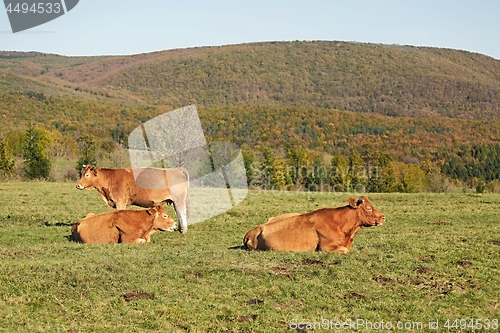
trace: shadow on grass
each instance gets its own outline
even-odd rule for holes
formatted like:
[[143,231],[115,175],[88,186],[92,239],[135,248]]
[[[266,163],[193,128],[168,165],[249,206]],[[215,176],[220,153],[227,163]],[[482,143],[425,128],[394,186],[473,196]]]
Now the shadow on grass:
[[59,227],[64,226],[62,227],[73,226],[74,224],[74,222],[57,222],[53,223],[46,221],[44,224],[45,226],[50,227]]
[[227,249],[234,250],[245,250],[246,252],[247,248],[243,245],[239,245],[231,247],[230,247]]

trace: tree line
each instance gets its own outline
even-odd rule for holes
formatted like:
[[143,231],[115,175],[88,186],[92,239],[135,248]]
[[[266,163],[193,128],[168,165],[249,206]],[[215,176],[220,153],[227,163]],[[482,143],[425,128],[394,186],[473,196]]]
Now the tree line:
[[39,179],[56,181],[75,180],[79,177],[79,172],[84,164],[102,164],[112,167],[118,167],[126,165],[128,156],[126,149],[120,144],[108,138],[103,138],[89,134],[82,134],[76,140],[72,136],[64,135],[56,130],[48,130],[29,122],[25,130],[13,129],[6,131],[0,131],[0,180],[11,179]]
[[[283,190],[348,192],[419,192],[423,191],[444,192],[450,185],[465,186],[483,192],[487,190],[498,191],[500,180],[500,144],[493,143],[453,145],[449,148],[442,146],[437,148],[435,153],[411,157],[397,157],[389,150],[376,145],[365,144],[353,145],[338,145],[332,154],[322,151],[308,149],[292,141],[287,145],[272,147],[268,145],[253,147],[245,146],[243,152],[248,184],[252,188]],[[109,139],[90,134],[82,134],[76,138],[62,134],[57,130],[48,130],[30,123],[24,130],[16,129],[0,132],[0,179],[17,178],[28,179],[75,180],[84,163],[110,167],[120,167],[129,166],[129,162],[124,131],[112,130]],[[372,135],[385,135],[376,127],[372,127],[379,132]],[[55,166],[62,163],[64,165],[55,171]],[[366,131],[368,127],[357,127]]]
[[355,150],[345,156],[341,154],[334,155],[328,160],[323,155],[295,146],[282,153],[278,153],[270,148],[265,148],[258,152],[243,151],[248,184],[250,188],[280,190],[363,193],[368,192],[398,192],[409,193],[426,191],[443,192],[447,190],[447,183],[438,166],[428,160],[422,161],[420,166],[394,161],[390,155],[379,151],[373,151],[368,154],[361,154]]
[[[475,188],[479,192],[498,190],[500,182],[500,144],[475,144],[471,146],[461,145],[455,148],[455,154],[447,154],[440,163],[427,158],[421,160],[415,159],[404,162],[395,160],[391,154],[373,147],[355,148],[347,153],[339,151],[332,155],[306,149],[298,145],[292,145],[285,149],[266,147],[258,149],[242,149],[248,186],[255,189],[306,191],[349,192],[400,192],[407,193],[427,191],[432,192],[445,192],[454,182],[460,185]],[[15,177],[25,179],[76,180],[83,165],[90,164],[111,167],[124,167],[130,164],[126,147],[111,140],[106,140],[90,135],[82,135],[75,140],[56,131],[51,131],[29,124],[24,131],[12,131],[5,135],[0,135],[0,179]],[[55,175],[54,164],[66,161],[65,167],[57,171],[63,174]]]

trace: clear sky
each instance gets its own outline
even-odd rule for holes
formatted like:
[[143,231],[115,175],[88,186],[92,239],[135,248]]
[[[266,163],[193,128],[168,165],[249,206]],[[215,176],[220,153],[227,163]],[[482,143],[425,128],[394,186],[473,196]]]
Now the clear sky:
[[36,51],[66,55],[128,55],[169,49],[269,41],[316,40],[334,40],[453,48],[486,54],[500,60],[500,0],[341,0],[241,0],[81,0],[76,7],[64,15],[52,21],[26,31],[13,34],[5,10],[0,9],[0,50],[17,51]]

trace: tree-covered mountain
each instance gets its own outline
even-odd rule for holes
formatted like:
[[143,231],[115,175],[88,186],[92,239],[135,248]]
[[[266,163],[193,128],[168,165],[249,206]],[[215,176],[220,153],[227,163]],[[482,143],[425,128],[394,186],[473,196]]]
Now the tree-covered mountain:
[[396,116],[440,115],[450,117],[500,119],[500,61],[483,55],[457,50],[420,47],[321,41],[311,42],[296,42],[260,43],[175,50],[120,57],[64,57],[31,53],[23,55],[2,53],[0,69],[52,85],[111,98],[134,100],[147,104],[175,107],[191,104],[212,106],[217,105],[289,105],[319,107]]

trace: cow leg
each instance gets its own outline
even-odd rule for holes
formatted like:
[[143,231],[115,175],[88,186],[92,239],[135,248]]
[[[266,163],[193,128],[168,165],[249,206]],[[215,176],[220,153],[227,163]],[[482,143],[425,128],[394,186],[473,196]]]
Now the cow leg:
[[349,249],[343,246],[335,245],[331,244],[333,245],[320,245],[320,247],[319,247],[322,251],[329,252],[334,252],[338,253],[345,254],[349,252]]
[[182,234],[188,233],[187,232],[188,228],[187,221],[187,215],[186,206],[183,202],[183,204],[177,204],[174,200],[173,202],[174,208],[176,212],[178,218],[179,224],[179,229]]
[[338,246],[340,247],[336,247],[332,252],[341,253],[339,254],[344,254],[348,253],[349,249],[343,246]]
[[354,236],[353,234],[348,240],[345,245],[345,247],[349,250],[351,249],[354,237],[353,239],[353,235]]
[[145,242],[144,235],[143,237],[144,232],[141,227],[134,224],[135,223],[130,223],[126,221],[117,221],[115,227],[117,231],[118,229],[119,234],[119,238],[118,243],[131,243],[136,244]]
[[140,238],[136,236],[132,236],[125,233],[121,233],[119,242],[121,243],[136,244],[146,243],[146,241],[144,238]]
[[328,252],[334,252],[344,254],[346,254],[349,250],[346,243],[349,243],[349,241],[346,242],[345,237],[340,230],[332,230],[326,238],[324,235],[319,234],[319,244],[318,248],[323,251]]

